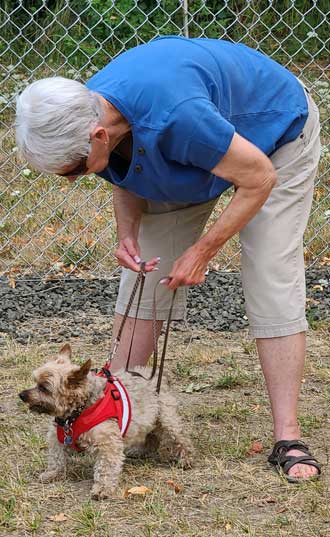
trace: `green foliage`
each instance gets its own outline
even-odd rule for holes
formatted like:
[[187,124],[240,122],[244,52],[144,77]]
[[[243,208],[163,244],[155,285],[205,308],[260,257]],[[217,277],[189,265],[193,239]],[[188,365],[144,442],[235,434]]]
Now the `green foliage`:
[[281,61],[287,61],[292,58],[296,61],[310,60],[312,56],[319,60],[326,59],[327,51],[324,45],[329,40],[326,14],[328,10],[328,0],[318,0],[317,5],[306,0],[280,0],[276,3],[266,0],[236,1],[220,3],[216,0],[188,0],[187,28],[185,24],[185,14],[180,0],[94,0],[49,0],[45,2],[41,0],[2,0],[0,11],[0,26],[1,30],[0,49],[6,63],[16,65],[20,58],[22,70],[40,67],[44,62],[56,69],[69,64],[79,69],[93,65],[100,68],[120,52],[151,39],[158,35],[183,34],[188,30],[191,37],[202,36],[240,41],[253,46]]

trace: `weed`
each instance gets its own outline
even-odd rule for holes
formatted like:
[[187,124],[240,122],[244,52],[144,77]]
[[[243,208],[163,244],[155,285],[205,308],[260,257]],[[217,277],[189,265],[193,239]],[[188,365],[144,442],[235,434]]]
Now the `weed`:
[[247,384],[249,379],[248,379],[247,375],[239,372],[236,373],[230,373],[220,376],[214,381],[213,386],[217,389],[231,389],[237,387],[242,386]]
[[0,527],[5,528],[10,531],[16,530],[16,518],[15,514],[16,500],[14,496],[9,496],[11,497],[1,500],[0,498]]
[[245,421],[246,417],[252,414],[252,410],[246,407],[243,407],[234,402],[229,402],[221,406],[205,406],[199,407],[199,410],[195,417],[205,419],[208,421],[211,420],[225,422],[231,418],[237,419],[239,421]]
[[175,371],[175,373],[178,378],[185,379],[192,379],[196,378],[196,374],[195,376],[192,371],[192,367],[184,365],[180,362],[176,362]]
[[79,510],[72,515],[72,519],[78,523],[75,529],[77,537],[84,536],[84,535],[89,536],[96,533],[95,532],[106,528],[106,524],[103,518],[103,513],[96,505],[89,501],[84,503]]
[[302,416],[298,417],[298,419],[301,429],[303,435],[309,436],[314,432],[312,431],[317,430],[321,428],[325,423],[325,419],[327,418],[323,418],[319,416],[308,415],[310,416]]

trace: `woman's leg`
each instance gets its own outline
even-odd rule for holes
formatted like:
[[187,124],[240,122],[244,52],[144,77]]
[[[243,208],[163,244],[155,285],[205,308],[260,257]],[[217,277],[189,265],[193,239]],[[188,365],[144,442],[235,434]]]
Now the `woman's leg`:
[[[319,158],[319,126],[316,105],[310,100],[310,114],[301,137],[281,148],[275,153],[272,159],[278,174],[278,182],[264,206],[241,233],[242,251],[242,278],[251,335],[256,338],[258,351],[269,394],[274,424],[274,435],[276,440],[299,440],[300,434],[297,418],[297,407],[305,356],[307,322],[305,316],[305,283],[303,249],[303,236],[312,203],[313,184]],[[304,478],[314,474],[318,471],[312,466],[295,464],[289,471],[289,475]],[[301,452],[290,450],[287,455],[305,455]]]

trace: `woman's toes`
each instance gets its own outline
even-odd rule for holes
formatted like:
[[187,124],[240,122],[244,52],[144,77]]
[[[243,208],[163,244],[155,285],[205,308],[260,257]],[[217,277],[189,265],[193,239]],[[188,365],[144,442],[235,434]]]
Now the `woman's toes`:
[[[306,464],[302,464],[296,463],[298,464],[293,465],[288,472],[288,475],[295,478],[306,479],[318,474],[318,470],[314,466]],[[305,455],[306,454],[298,450],[292,450],[287,453],[287,456],[293,456],[297,457]]]

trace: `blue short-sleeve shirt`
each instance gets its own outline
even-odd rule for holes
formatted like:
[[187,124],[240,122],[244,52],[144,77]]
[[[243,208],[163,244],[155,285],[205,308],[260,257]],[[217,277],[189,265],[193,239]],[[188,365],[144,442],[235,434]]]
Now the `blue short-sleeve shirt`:
[[99,93],[119,110],[131,125],[133,144],[132,162],[128,168],[123,168],[114,153],[110,155],[108,167],[98,174],[107,180],[144,198],[159,201],[200,203],[215,198],[230,186],[229,182],[215,176],[210,172],[226,153],[235,131],[254,144],[266,154],[270,155],[284,144],[294,140],[302,130],[308,114],[308,107],[303,88],[293,74],[266,56],[244,45],[204,38],[188,39],[182,37],[170,36],[156,39],[148,43],[131,49],[116,58],[87,82],[88,88]]

